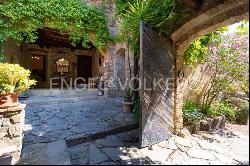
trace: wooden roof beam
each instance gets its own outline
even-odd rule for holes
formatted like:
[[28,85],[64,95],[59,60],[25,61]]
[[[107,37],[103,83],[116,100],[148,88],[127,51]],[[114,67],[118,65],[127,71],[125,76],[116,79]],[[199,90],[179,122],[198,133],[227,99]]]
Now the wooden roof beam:
[[55,40],[59,40],[68,41],[69,39],[69,37],[67,37],[59,36],[50,34],[46,36],[48,37],[46,38],[51,38]]

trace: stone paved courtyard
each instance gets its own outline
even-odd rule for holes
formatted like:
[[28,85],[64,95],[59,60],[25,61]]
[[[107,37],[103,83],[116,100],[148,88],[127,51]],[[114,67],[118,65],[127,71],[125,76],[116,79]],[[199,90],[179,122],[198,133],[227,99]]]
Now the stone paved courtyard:
[[83,143],[69,144],[69,140],[74,140],[105,131],[109,131],[117,127],[136,124],[131,113],[122,113],[121,99],[108,99],[104,97],[96,96],[94,92],[87,94],[70,94],[43,96],[32,96],[27,100],[22,102],[27,103],[25,123],[24,144],[22,152],[22,158],[18,164],[58,164],[69,165],[73,164],[84,165],[125,165],[123,164],[134,165],[169,164],[173,165],[192,164],[196,165],[203,164],[209,165],[210,164],[249,164],[249,134],[238,132],[236,127],[232,128],[228,127],[224,130],[217,130],[209,133],[204,132],[184,138],[175,136],[166,141],[153,146],[150,148],[139,149],[139,136],[138,129],[130,131],[113,134],[100,138],[85,140]]
[[126,164],[131,165],[149,165],[153,164],[176,165],[222,165],[235,164],[239,165],[244,164],[249,164],[249,137],[242,135],[236,135],[232,132],[228,130],[222,130],[209,133],[202,133],[195,135],[193,135],[189,138],[184,138],[176,136],[173,137],[167,141],[154,145],[151,150],[147,148],[142,149],[138,149],[137,130],[129,132],[110,136],[91,142],[82,144],[71,148],[69,148],[70,156],[72,164],[81,164],[116,165]]
[[28,99],[21,102],[26,104],[25,123],[23,143],[23,156],[24,156],[32,152],[34,146],[40,146],[41,143],[49,143],[62,140],[64,141],[91,136],[96,133],[108,131],[119,127],[136,124],[132,113],[124,113],[122,110],[122,100],[118,98],[114,99],[106,98],[103,96],[98,96],[97,90],[93,90],[91,91],[68,91],[61,95],[57,93],[41,93],[44,91],[40,91],[37,95],[31,95]]
[[106,98],[102,96],[97,96],[97,92],[93,90],[92,92],[85,92],[78,94],[69,94],[50,96],[31,96],[28,100],[24,101],[27,105],[26,110],[25,124],[24,135],[24,145],[27,145],[36,143],[53,142],[62,139],[67,140],[86,136],[90,134],[97,133],[103,131],[107,131],[114,128],[131,124],[135,123],[132,113],[123,113],[122,108],[122,100],[116,99]]

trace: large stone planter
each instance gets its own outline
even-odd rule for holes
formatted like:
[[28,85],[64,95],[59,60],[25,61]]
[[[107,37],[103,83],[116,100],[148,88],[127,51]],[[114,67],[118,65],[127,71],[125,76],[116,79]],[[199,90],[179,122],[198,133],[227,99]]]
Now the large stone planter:
[[[4,157],[2,156],[11,156],[11,159],[9,164],[15,164],[16,161],[19,160],[21,153],[22,145],[23,133],[24,125],[25,109],[24,111],[25,105],[20,103],[17,107],[13,107],[4,109],[0,109],[0,147],[1,151],[0,156],[0,164]],[[7,148],[6,150],[6,147],[12,148],[12,150],[14,146],[14,151],[13,149],[10,153]]]

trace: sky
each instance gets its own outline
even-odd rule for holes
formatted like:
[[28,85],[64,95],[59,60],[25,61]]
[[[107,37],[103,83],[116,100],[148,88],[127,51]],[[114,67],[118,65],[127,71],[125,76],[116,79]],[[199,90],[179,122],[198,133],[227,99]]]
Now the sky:
[[[226,34],[230,34],[235,32],[236,30],[237,32],[237,28],[240,24],[240,22],[238,23],[236,23],[229,26],[229,30],[224,33]],[[247,25],[249,28],[249,21]]]

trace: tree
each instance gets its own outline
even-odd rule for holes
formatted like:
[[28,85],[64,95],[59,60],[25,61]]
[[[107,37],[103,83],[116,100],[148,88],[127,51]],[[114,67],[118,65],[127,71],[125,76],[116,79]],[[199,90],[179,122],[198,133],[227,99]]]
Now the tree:
[[[206,62],[208,66],[211,78],[208,85],[202,93],[203,93],[201,100],[201,107],[206,110],[220,95],[220,94],[224,95],[231,90],[233,86],[242,85],[240,84],[248,82],[249,60],[249,39],[248,34],[244,33],[236,33],[229,36],[222,34],[217,36],[217,38],[212,41],[209,45],[208,53],[206,57]],[[241,86],[237,86],[236,89],[237,89]]]

